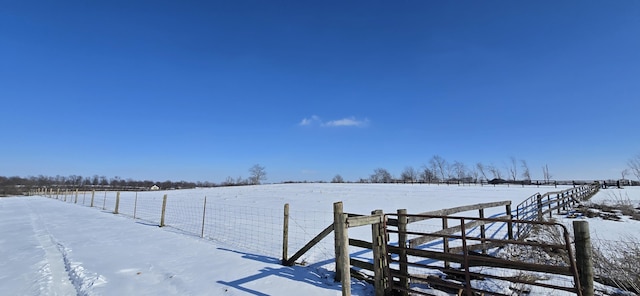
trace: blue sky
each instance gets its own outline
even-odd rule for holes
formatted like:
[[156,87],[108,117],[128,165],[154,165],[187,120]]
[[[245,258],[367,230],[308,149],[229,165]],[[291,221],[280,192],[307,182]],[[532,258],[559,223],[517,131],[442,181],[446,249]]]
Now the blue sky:
[[479,162],[505,169],[511,157],[527,160],[534,179],[542,179],[542,166],[547,164],[554,179],[618,178],[628,159],[640,153],[640,137],[637,133],[640,92],[640,1],[99,1],[97,1],[1,1],[0,6],[0,86],[2,139],[0,146],[0,175],[100,175],[157,180],[224,181],[227,176],[246,177],[252,164],[265,165],[270,183],[288,180],[328,180],[340,173],[347,181],[367,177],[379,166],[397,176],[406,166],[421,167],[435,155],[472,166]]

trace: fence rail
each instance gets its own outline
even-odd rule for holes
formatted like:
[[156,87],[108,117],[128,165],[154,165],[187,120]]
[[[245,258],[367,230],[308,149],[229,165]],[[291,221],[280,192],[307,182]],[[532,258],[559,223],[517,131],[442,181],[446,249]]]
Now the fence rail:
[[[461,289],[470,293],[488,291],[472,286],[471,280],[481,278],[509,282],[518,286],[516,290],[528,285],[581,293],[567,230],[561,225],[541,221],[544,216],[568,207],[574,203],[590,198],[600,187],[593,185],[585,185],[561,191],[532,195],[512,211],[510,201],[491,202],[408,215],[405,209],[392,214],[385,214],[378,210],[366,215],[344,213],[335,203],[333,213],[322,212],[318,216],[308,211],[290,211],[288,204],[283,210],[222,204],[203,196],[174,199],[157,192],[83,192],[57,189],[39,190],[34,193],[70,203],[79,204],[126,216],[155,225],[169,227],[197,236],[218,241],[277,258],[281,256],[283,264],[292,265],[300,260],[310,262],[336,262],[336,280],[348,283],[350,276],[374,282],[378,296],[394,290],[404,293],[424,294],[424,283],[444,289]],[[566,260],[555,265],[551,264],[542,265],[508,258],[497,257],[498,248],[524,247],[541,254],[549,250],[565,254]],[[560,242],[549,243],[524,240],[528,236],[544,227],[556,228],[556,236],[564,239]],[[560,284],[520,278],[523,271],[557,274]],[[347,228],[371,226],[371,241],[349,238]],[[373,256],[371,260],[350,256],[349,246],[366,249]],[[505,274],[494,274],[481,271],[485,266],[509,271]],[[486,209],[502,207],[505,211],[486,216]],[[350,295],[350,285],[343,285],[343,295]],[[298,250],[289,258],[288,249]],[[390,235],[394,235],[397,239],[389,243]],[[463,212],[464,216],[451,216]],[[442,277],[434,276],[433,272],[439,273]]]
[[[578,203],[590,199],[600,188],[599,184],[591,184],[567,189],[562,191],[548,192],[543,194],[537,193],[526,199],[517,206],[515,216],[517,220],[542,221],[545,215],[552,216],[554,210],[559,213],[572,207]],[[532,230],[531,225],[518,225],[516,233],[518,238],[526,238]]]
[[[448,220],[451,231],[438,231],[432,232],[412,230],[410,225],[388,228],[387,232],[396,236],[399,242],[397,246],[393,245],[388,246],[391,259],[391,277],[400,279],[392,282],[391,290],[420,292],[422,287],[420,283],[457,289],[466,293],[497,293],[473,285],[472,279],[487,278],[498,281],[572,292],[581,295],[576,266],[573,260],[570,237],[566,228],[561,224],[546,222],[514,220],[510,219],[431,215],[388,214],[389,220],[405,218],[409,220],[418,218],[423,219]],[[517,240],[510,238],[507,232],[499,229],[509,223],[514,225],[525,224],[540,228],[553,228],[547,232],[560,234],[561,241],[553,243]],[[549,250],[566,255],[566,260],[543,264],[527,261],[533,258],[544,258]],[[432,236],[445,243],[441,245],[410,245],[411,237],[419,237],[425,235]],[[568,276],[568,278],[557,277],[554,281],[539,282],[526,279],[525,274],[532,274],[532,272]],[[520,253],[517,257],[508,257],[496,247],[517,246]],[[477,267],[491,267],[509,271],[504,274],[494,274],[492,270],[486,270]],[[479,228],[486,224],[494,229],[489,233]],[[433,275],[435,271],[446,279],[426,275]],[[410,287],[407,282],[413,283]]]
[[[397,214],[383,214],[379,209],[369,216],[342,213],[342,203],[334,203],[334,220],[336,264],[336,279],[346,284],[351,276],[374,283],[377,296],[389,295],[396,291],[403,295],[416,294],[431,295],[429,289],[434,288],[451,291],[460,294],[488,293],[494,295],[528,294],[533,287],[546,290],[571,292],[577,295],[593,295],[593,276],[586,275],[591,268],[590,246],[588,231],[576,231],[576,242],[580,241],[580,247],[576,246],[578,253],[574,255],[571,238],[566,227],[561,224],[543,221],[544,215],[589,198],[599,189],[597,185],[587,185],[558,192],[551,192],[544,195],[537,194],[523,202],[516,210],[516,215],[525,219],[513,219],[510,201],[477,204],[410,215],[405,209],[398,210]],[[505,294],[474,285],[474,281],[479,279],[510,283],[508,290]],[[348,228],[371,225],[372,229],[371,242],[348,237]],[[350,257],[347,246],[363,248],[371,251],[374,257],[371,261]],[[505,206],[505,212],[491,217],[484,217],[485,208]],[[471,211],[478,211],[478,217],[456,216],[451,215]],[[584,221],[574,221],[574,229],[588,227]],[[350,295],[350,285],[343,285],[343,295]],[[525,238],[535,233],[537,238],[531,241]],[[395,243],[390,243],[390,233],[396,236]],[[440,225],[424,224],[436,220]],[[514,236],[514,229],[518,230]],[[490,268],[488,272],[483,268]]]

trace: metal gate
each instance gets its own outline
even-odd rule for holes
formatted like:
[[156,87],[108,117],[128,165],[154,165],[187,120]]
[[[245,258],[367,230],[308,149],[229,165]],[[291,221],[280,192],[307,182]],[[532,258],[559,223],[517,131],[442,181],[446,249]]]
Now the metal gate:
[[[582,295],[579,279],[569,233],[564,225],[556,223],[515,220],[507,218],[492,218],[437,215],[411,215],[399,210],[397,214],[386,214],[387,220],[386,233],[391,242],[387,246],[389,267],[389,290],[397,291],[404,295],[432,295],[433,289],[467,295],[520,295],[532,292],[553,291],[566,291]],[[511,229],[519,226],[533,229],[528,239],[514,239]]]

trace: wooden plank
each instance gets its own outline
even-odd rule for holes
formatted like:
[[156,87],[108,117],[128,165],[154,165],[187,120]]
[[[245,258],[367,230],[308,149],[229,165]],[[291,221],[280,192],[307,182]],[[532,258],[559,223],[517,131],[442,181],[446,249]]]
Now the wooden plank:
[[368,283],[373,285],[374,284],[374,280],[368,275],[351,268],[350,271],[350,276],[359,280],[364,281]]
[[382,215],[370,215],[370,216],[348,217],[346,223],[349,228],[362,226],[380,223],[384,222],[383,221],[384,216]]
[[[486,203],[482,203],[471,205],[457,207],[426,212],[421,213],[416,215],[428,215],[441,216],[445,216],[457,213],[475,210],[478,210],[482,208],[489,208],[503,206],[511,204],[511,200],[506,200],[508,201],[503,201]],[[428,219],[432,219],[425,217],[408,217],[408,223],[416,222]]]
[[[483,256],[467,255],[469,266],[477,266],[494,267],[512,269],[527,271],[534,271],[573,276],[570,267],[552,266],[532,263],[518,262],[497,258],[494,258]],[[463,255],[449,253],[449,254],[440,252],[416,249],[404,249],[408,255],[444,261],[445,260],[462,264],[465,260]],[[396,254],[400,251],[398,247],[388,246],[388,249]]]
[[386,225],[388,226],[392,226],[397,227],[399,224],[398,219],[391,218],[387,218],[387,220]]
[[286,260],[285,265],[288,266],[292,266],[295,262],[298,259],[305,253],[319,242],[334,230],[334,224],[331,224],[309,242],[301,249],[297,252],[290,258]]
[[349,241],[349,245],[359,247],[368,249],[372,249],[372,243],[366,241],[355,239],[350,238]]
[[[407,229],[407,215],[406,217],[407,209],[398,209],[397,211],[398,217],[397,221],[398,235],[398,245],[402,251],[402,249],[406,248],[407,237],[406,233]],[[408,265],[407,263],[408,259],[406,253],[401,251],[399,255],[399,262],[400,260],[399,269],[400,274],[408,274]],[[409,282],[408,278],[404,277],[400,277],[399,285],[404,288],[409,288]],[[401,296],[408,296],[408,293],[402,291]],[[389,222],[387,220],[387,225]]]
[[355,267],[359,268],[373,272],[374,268],[374,267],[373,263],[367,262],[352,258],[350,258],[350,264]]
[[[420,237],[414,238],[408,241],[409,243],[409,247],[414,248],[418,246],[435,240],[442,239],[442,235],[450,235],[461,231],[461,225],[448,228],[438,231],[430,233]],[[471,222],[465,223],[465,228],[471,228],[482,225],[493,223],[498,223],[500,222],[490,221],[477,220]],[[500,216],[493,219],[508,219],[508,216]]]
[[[375,296],[385,296],[385,291],[387,287],[387,277],[386,270],[388,262],[386,260],[387,253],[386,248],[385,232],[382,223],[371,223],[372,242],[373,246],[372,250],[374,266],[374,280]],[[380,219],[384,218],[382,210],[376,210],[370,213]]]

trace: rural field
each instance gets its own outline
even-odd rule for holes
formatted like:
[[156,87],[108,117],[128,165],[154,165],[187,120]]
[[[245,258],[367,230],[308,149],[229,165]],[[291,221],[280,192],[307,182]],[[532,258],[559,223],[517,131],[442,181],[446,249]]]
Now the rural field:
[[[0,264],[0,295],[337,295],[341,294],[341,284],[334,281],[333,235],[328,236],[297,260],[298,264],[289,267],[281,265],[284,206],[289,206],[289,232],[288,255],[292,254],[333,222],[333,203],[343,201],[345,212],[366,215],[378,209],[390,214],[405,208],[410,214],[473,204],[509,200],[514,206],[534,194],[565,189],[570,187],[502,185],[472,186],[408,184],[281,184],[166,191],[124,192],[119,193],[118,215],[114,215],[117,192],[48,192],[37,196],[0,198],[0,255],[4,258]],[[640,221],[624,218],[619,221],[578,217],[589,221],[592,240],[598,242],[634,240],[640,232]],[[638,206],[640,202],[640,187],[601,190],[590,200],[603,203],[629,202]],[[352,278],[352,295],[374,295],[373,286]],[[350,237],[366,239],[371,236],[371,228],[362,227],[349,230]],[[504,214],[504,208],[490,208],[484,213],[488,217]],[[351,247],[351,256],[370,259],[370,254]],[[556,219],[570,228],[572,219],[557,214]],[[165,220],[161,221],[163,195],[167,195]],[[597,284],[597,290],[612,293],[616,291]],[[426,291],[438,295],[449,295],[435,290]],[[503,293],[505,287],[495,287],[496,292]],[[158,227],[162,223],[168,227]]]

